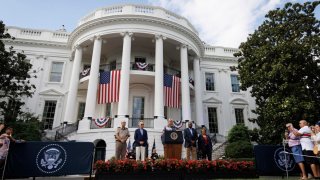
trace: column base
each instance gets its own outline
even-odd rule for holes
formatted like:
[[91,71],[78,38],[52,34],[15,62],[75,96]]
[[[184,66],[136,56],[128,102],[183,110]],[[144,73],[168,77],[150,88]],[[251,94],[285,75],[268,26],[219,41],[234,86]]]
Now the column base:
[[90,129],[91,122],[92,120],[87,117],[84,117],[80,122],[79,120],[78,131],[78,132],[85,131],[89,131]]
[[158,117],[154,119],[154,129],[162,130],[167,124],[167,119],[166,119],[163,117],[158,116]]
[[121,127],[121,121],[124,120],[126,121],[126,127],[128,127],[128,123],[129,119],[126,115],[121,116],[123,115],[119,115],[115,118],[114,119],[114,129],[118,128],[116,127]]

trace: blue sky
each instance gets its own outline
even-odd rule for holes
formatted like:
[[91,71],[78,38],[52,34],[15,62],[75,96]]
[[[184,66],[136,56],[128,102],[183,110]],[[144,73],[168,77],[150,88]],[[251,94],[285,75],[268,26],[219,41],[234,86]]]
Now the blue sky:
[[[55,30],[60,29],[63,24],[69,33],[73,31],[81,18],[98,8],[118,4],[130,3],[155,5],[163,7],[187,18],[196,28],[199,32],[200,38],[209,44],[220,46],[238,47],[240,42],[244,42],[249,33],[252,33],[257,26],[262,23],[264,16],[268,11],[277,7],[281,7],[286,2],[290,0],[199,0],[111,0],[0,0],[0,19],[8,26],[15,26],[29,28]],[[305,2],[305,0],[292,0],[289,2]],[[320,8],[318,8],[317,17],[320,18]]]

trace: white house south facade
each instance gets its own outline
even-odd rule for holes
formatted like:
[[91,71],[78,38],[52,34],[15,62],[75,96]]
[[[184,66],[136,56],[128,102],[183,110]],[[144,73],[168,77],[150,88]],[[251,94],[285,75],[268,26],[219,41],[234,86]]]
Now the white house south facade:
[[[233,55],[238,49],[213,46],[207,45],[199,38],[198,33],[188,20],[176,14],[159,7],[127,4],[108,7],[98,9],[81,19],[77,27],[70,34],[62,30],[54,31],[13,27],[6,27],[7,32],[17,39],[13,40],[5,40],[6,47],[13,46],[16,51],[24,51],[28,61],[32,64],[38,78],[32,79],[32,83],[37,87],[34,97],[26,99],[25,111],[35,113],[44,124],[48,137],[53,136],[61,140],[65,139],[79,141],[87,141],[94,142],[97,147],[96,159],[110,158],[114,156],[115,146],[114,132],[122,119],[126,121],[131,134],[130,141],[133,142],[133,135],[139,120],[144,120],[149,136],[149,152],[155,139],[159,155],[163,153],[160,137],[163,128],[166,124],[166,119],[171,118],[179,122],[193,121],[196,127],[206,126],[212,134],[217,134],[221,142],[234,124],[242,123],[251,128],[258,126],[247,120],[256,116],[250,111],[255,108],[255,103],[249,92],[240,90],[237,71],[230,71],[230,66],[237,66],[237,60]],[[178,78],[179,84],[175,99],[171,99],[165,87],[168,82],[174,81],[174,77]],[[108,82],[112,90],[105,94],[101,94],[102,72],[107,72]],[[111,103],[100,102],[98,98],[106,100],[104,96],[114,98]],[[168,107],[173,104],[179,107]],[[165,76],[172,78],[168,81]]]

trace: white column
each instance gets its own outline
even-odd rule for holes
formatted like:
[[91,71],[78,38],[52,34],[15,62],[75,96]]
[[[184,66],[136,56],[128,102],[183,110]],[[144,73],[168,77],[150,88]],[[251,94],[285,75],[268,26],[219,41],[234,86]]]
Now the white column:
[[74,123],[76,121],[75,116],[75,108],[77,107],[76,102],[77,92],[78,94],[79,75],[80,67],[82,59],[82,47],[81,47],[78,45],[77,44],[75,51],[75,56],[74,58],[72,71],[71,75],[69,88],[66,106],[64,117],[64,122],[68,122],[68,124]]
[[98,80],[99,76],[99,72],[100,58],[101,54],[102,40],[100,36],[98,36],[94,38],[94,43],[90,71],[90,75],[89,79],[88,88],[86,99],[86,104],[85,109],[84,118],[79,124],[79,130],[89,130],[90,128],[91,119],[94,116],[97,98],[96,99],[97,94]]
[[164,95],[163,88],[163,81],[164,77],[163,70],[164,72],[163,61],[163,40],[166,38],[161,35],[156,35],[155,38],[156,42],[155,43],[155,81],[154,100],[154,116],[158,117],[154,120],[154,128],[157,129],[162,129],[165,125],[167,123],[164,118],[164,106],[163,93]]
[[182,103],[182,119],[183,121],[187,120],[191,120],[191,111],[190,98],[189,81],[188,66],[188,62],[187,45],[182,44],[180,48],[181,68],[181,85]]
[[127,116],[128,114],[129,91],[130,70],[131,47],[131,41],[132,33],[126,32],[121,34],[123,37],[123,44],[122,59],[121,70],[120,85],[119,96],[118,113],[118,117],[114,120],[114,125],[115,129],[119,124],[120,126],[120,120],[124,120],[122,119],[128,120]]
[[200,62],[199,58],[195,58],[193,62],[194,76],[195,78],[194,83],[195,93],[195,97],[196,115],[196,122],[198,126],[204,125],[203,112],[202,95],[202,90],[200,68]]

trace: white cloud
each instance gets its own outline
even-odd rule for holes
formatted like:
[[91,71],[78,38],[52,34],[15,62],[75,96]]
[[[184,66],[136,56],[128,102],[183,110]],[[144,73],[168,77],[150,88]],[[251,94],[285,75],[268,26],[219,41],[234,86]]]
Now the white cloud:
[[161,0],[156,3],[152,1],[153,4],[163,7],[185,17],[195,26],[199,33],[201,39],[209,44],[218,46],[237,47],[239,46],[241,42],[245,41],[249,33],[253,32],[257,25],[261,24],[265,14],[270,10],[275,8],[282,4],[281,0],[210,0]]

